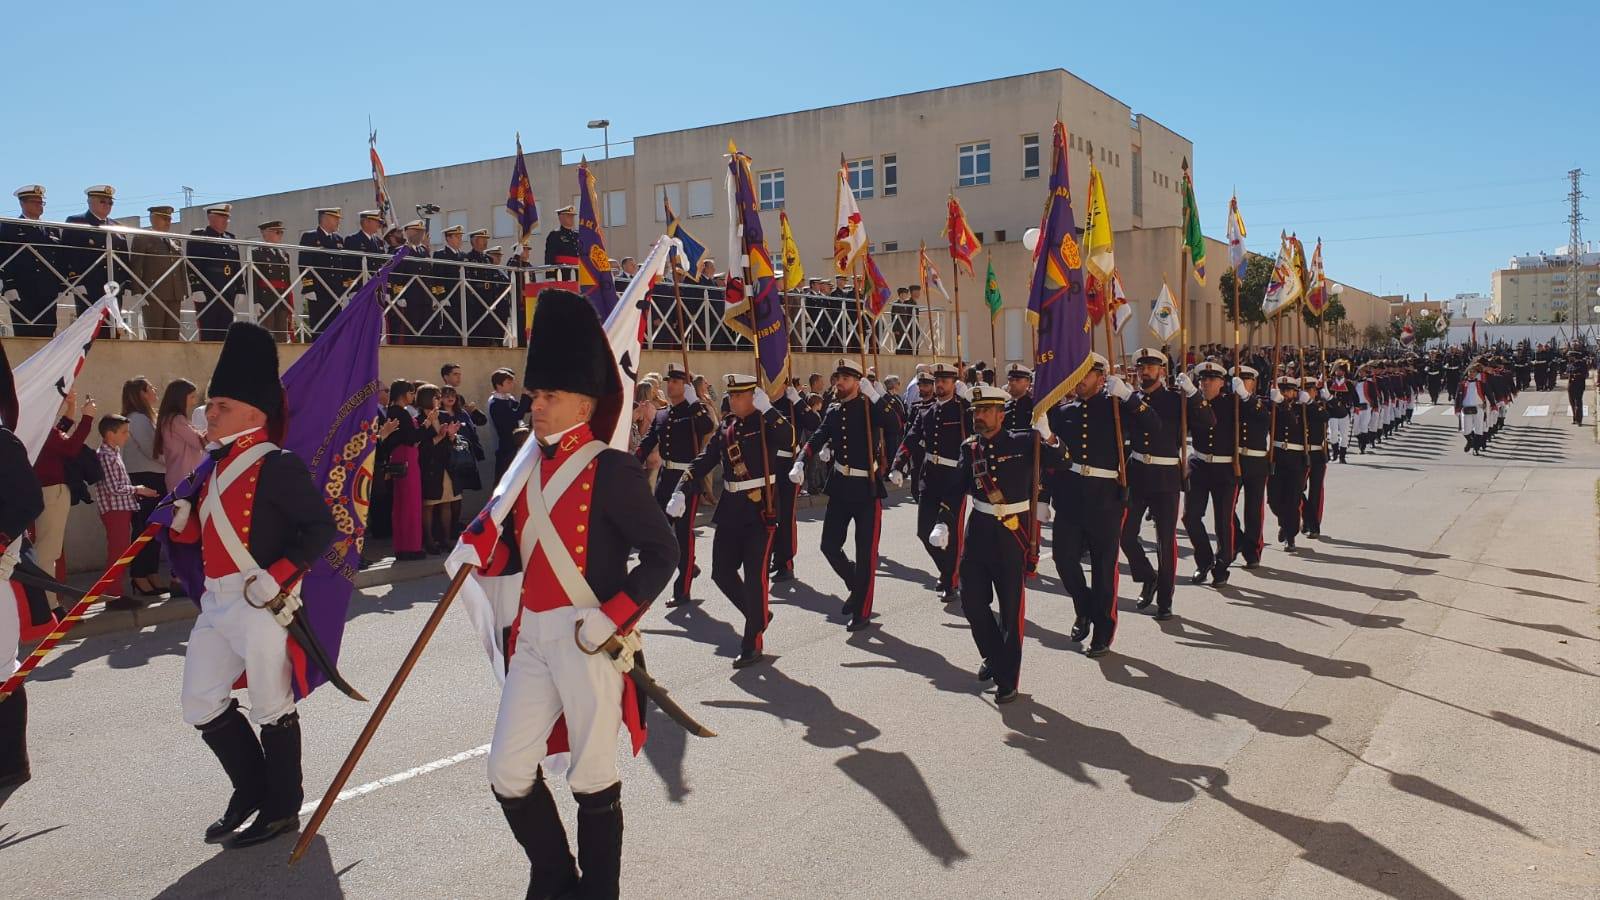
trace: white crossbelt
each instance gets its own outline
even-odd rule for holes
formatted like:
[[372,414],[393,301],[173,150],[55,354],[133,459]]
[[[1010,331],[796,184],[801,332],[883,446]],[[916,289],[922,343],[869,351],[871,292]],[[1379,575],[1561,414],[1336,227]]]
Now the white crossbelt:
[[1246,448],[1240,450],[1241,456],[1256,457],[1265,457],[1269,454],[1267,450],[1261,450]]
[[724,490],[728,492],[740,492],[749,490],[773,483],[775,476],[769,474],[763,478],[759,477],[740,481],[724,481]]
[[1093,467],[1083,464],[1075,463],[1071,465],[1071,472],[1089,477],[1104,478],[1119,478],[1118,470]]
[[1276,441],[1275,446],[1280,449],[1300,451],[1304,451],[1308,449],[1305,445],[1297,443],[1277,442]]
[[928,454],[925,458],[928,462],[947,467],[959,467],[959,459],[940,456],[935,454]]
[[664,461],[663,465],[665,469],[673,471],[689,471],[692,467],[692,463],[667,461]]
[[1128,455],[1130,459],[1146,464],[1155,465],[1178,465],[1182,461],[1177,457],[1154,456],[1140,452],[1133,452]]
[[574,607],[599,608],[600,602],[576,565],[569,550],[561,540],[550,516],[549,503],[551,497],[558,501],[572,485],[588,464],[608,447],[603,441],[593,440],[580,447],[564,462],[544,485],[539,484],[540,473],[536,467],[530,476],[525,494],[528,517],[520,537],[520,550],[525,561],[531,559],[534,548],[542,545],[553,573]]
[[871,473],[869,469],[855,468],[839,463],[834,463],[833,468],[838,473],[850,477],[869,477]]
[[972,497],[971,502],[974,510],[997,518],[1001,518],[1026,512],[1030,506],[1029,501],[1022,501],[995,505]]
[[228,518],[222,504],[222,496],[236,480],[267,456],[279,448],[270,442],[261,442],[245,450],[229,464],[226,472],[220,471],[221,466],[214,467],[209,484],[209,489],[200,509],[202,527],[209,522],[237,570],[242,573],[260,567],[249,552]]
[[1202,462],[1218,464],[1231,464],[1235,458],[1231,455],[1222,455],[1206,454],[1195,452],[1193,458]]

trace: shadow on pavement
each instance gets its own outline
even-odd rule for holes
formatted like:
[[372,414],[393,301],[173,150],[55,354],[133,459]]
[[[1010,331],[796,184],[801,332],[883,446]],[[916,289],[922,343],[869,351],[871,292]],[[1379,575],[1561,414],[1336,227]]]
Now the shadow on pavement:
[[1257,701],[1214,681],[1193,678],[1170,671],[1150,662],[1122,654],[1114,653],[1099,660],[1101,671],[1109,682],[1154,694],[1206,720],[1215,721],[1225,717],[1238,719],[1254,727],[1257,731],[1291,737],[1302,737],[1314,734],[1331,723],[1331,719],[1324,715],[1277,707]]
[[1402,773],[1364,759],[1358,754],[1321,735],[1316,735],[1318,739],[1348,755],[1362,764],[1387,774],[1390,785],[1400,791],[1498,824],[1525,836],[1533,837],[1521,824],[1424,777]]
[[851,634],[846,642],[850,646],[884,658],[881,661],[847,662],[840,664],[845,668],[859,669],[866,668],[900,669],[924,677],[936,690],[964,694],[978,694],[982,686],[975,678],[976,661],[972,670],[964,669],[953,664],[941,653],[912,644],[881,629],[870,629]]
[[645,744],[643,752],[647,760],[666,786],[668,801],[681,805],[690,792],[684,769],[684,761],[687,748],[687,732],[656,707],[651,705],[647,719],[649,731],[649,739]]
[[9,827],[9,823],[0,823],[0,851],[12,848],[34,838],[39,837],[68,826],[64,824],[44,828],[26,835],[22,834],[20,830],[10,835],[4,833],[5,829]]
[[898,819],[909,834],[946,868],[969,857],[945,822],[936,799],[912,759],[904,752],[887,752],[862,747],[857,752],[836,761],[836,765],[849,777],[865,789]]
[[248,897],[279,898],[291,897],[315,900],[345,896],[338,878],[360,862],[354,863],[337,873],[333,868],[326,840],[319,835],[311,842],[305,855],[292,868],[285,863],[294,842],[286,837],[244,850],[221,850],[156,895],[157,900],[178,900],[184,898],[223,896],[230,898]]

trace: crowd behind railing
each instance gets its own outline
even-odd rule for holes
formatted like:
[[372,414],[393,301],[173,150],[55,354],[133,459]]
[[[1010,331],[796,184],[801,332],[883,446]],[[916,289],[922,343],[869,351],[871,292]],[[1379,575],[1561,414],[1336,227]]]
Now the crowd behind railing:
[[[542,265],[530,264],[528,247],[514,247],[509,259],[484,230],[445,229],[442,245],[433,246],[424,221],[386,230],[377,211],[361,212],[359,230],[340,235],[340,210],[317,210],[318,226],[300,234],[298,244],[285,243],[286,226],[279,219],[257,223],[258,239],[242,239],[231,233],[231,206],[223,203],[206,208],[207,226],[184,233],[173,230],[173,207],[150,207],[148,227],[123,226],[110,218],[112,199],[105,185],[89,189],[90,210],[59,223],[42,219],[43,199],[29,200],[30,186],[18,191],[22,217],[0,217],[0,335],[49,338],[112,288],[135,339],[218,342],[235,319],[259,322],[287,343],[312,341],[403,245],[409,249],[379,296],[385,310],[386,344],[519,347],[532,301],[542,286],[578,287],[574,259]],[[923,305],[918,287],[903,288],[880,317],[862,315],[851,281],[816,279],[783,296],[794,351],[851,352],[865,349],[906,355],[945,352],[946,313]],[[722,318],[727,277],[706,257],[695,272],[670,274],[651,291],[646,330],[646,348],[733,351],[750,347]],[[638,266],[626,255],[613,262],[617,291],[624,292]]]

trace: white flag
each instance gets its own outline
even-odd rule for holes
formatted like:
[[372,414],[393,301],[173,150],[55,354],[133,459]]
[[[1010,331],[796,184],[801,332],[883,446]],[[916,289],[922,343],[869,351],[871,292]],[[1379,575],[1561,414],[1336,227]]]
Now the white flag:
[[[630,409],[637,380],[637,371],[642,355],[640,303],[646,302],[667,266],[669,254],[675,249],[680,256],[687,258],[680,241],[663,235],[653,245],[637,273],[633,277],[604,326],[618,369],[623,388],[624,410]],[[623,419],[613,433],[609,446],[625,452],[629,450],[629,431]]]
[[851,274],[856,261],[866,249],[868,242],[867,232],[854,196],[849,184],[845,165],[842,159],[838,173],[838,187],[836,205],[836,234],[834,248],[836,270],[837,274]]
[[1279,314],[1302,298],[1305,288],[1290,240],[1284,233],[1281,237],[1280,249],[1275,265],[1274,272],[1263,300],[1262,312],[1265,317],[1271,318]]
[[13,431],[26,448],[30,462],[36,460],[51,429],[58,420],[62,402],[72,387],[100,326],[106,320],[123,332],[128,330],[117,305],[118,286],[113,282],[106,285],[106,294],[82,313],[77,319],[14,369],[19,409],[18,421]]
[[1164,282],[1160,293],[1153,306],[1149,322],[1150,329],[1164,342],[1180,330],[1179,312],[1170,291]]

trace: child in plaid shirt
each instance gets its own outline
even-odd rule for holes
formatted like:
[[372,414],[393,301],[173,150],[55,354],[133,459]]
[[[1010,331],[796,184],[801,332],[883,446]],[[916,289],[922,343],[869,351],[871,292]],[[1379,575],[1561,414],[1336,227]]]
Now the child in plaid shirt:
[[[120,450],[129,438],[129,419],[120,415],[105,415],[97,424],[102,443],[96,453],[102,473],[102,479],[90,487],[106,532],[107,548],[107,568],[113,565],[132,540],[131,529],[132,517],[138,506],[138,497],[158,497],[158,492],[146,487],[132,485]],[[108,609],[134,609],[139,604],[125,594],[107,601]]]

